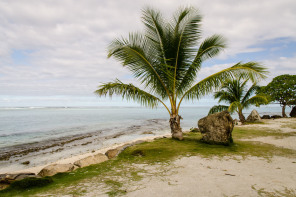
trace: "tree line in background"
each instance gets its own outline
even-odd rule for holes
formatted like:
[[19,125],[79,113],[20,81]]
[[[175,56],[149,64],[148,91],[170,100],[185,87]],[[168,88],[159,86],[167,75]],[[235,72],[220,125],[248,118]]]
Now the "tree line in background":
[[290,75],[286,74],[275,77],[267,86],[258,86],[257,83],[252,83],[249,88],[247,82],[249,82],[249,79],[244,80],[241,76],[237,78],[231,78],[225,81],[222,85],[219,91],[214,93],[214,98],[219,99],[218,102],[223,102],[229,105],[218,105],[214,106],[210,109],[209,114],[226,110],[232,113],[237,112],[238,115],[241,122],[244,123],[246,120],[242,112],[243,109],[246,109],[253,105],[257,106],[269,104],[271,103],[280,104],[282,108],[282,117],[287,117],[285,112],[286,106],[295,107],[296,103],[296,75]]
[[281,75],[274,78],[267,86],[263,86],[258,89],[257,94],[258,95],[262,95],[266,96],[269,102],[275,102],[281,105],[282,109],[282,117],[287,117],[285,110],[287,106],[295,108],[296,104],[296,75],[292,75],[284,74],[286,75]]

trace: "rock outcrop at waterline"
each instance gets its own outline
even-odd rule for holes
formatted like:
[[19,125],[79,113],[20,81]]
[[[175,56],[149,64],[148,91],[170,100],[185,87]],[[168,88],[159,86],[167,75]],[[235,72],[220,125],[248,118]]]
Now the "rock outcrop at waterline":
[[247,118],[248,123],[249,122],[260,121],[261,119],[261,118],[258,112],[254,109]]

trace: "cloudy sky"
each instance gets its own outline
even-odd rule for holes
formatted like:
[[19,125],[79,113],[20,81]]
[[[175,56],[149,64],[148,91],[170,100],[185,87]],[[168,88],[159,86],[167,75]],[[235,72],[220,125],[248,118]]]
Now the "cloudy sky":
[[141,21],[141,10],[147,6],[158,9],[168,18],[181,6],[192,6],[199,9],[203,17],[203,33],[204,37],[217,33],[227,38],[228,42],[228,49],[218,57],[205,63],[197,78],[200,79],[240,61],[259,61],[270,69],[270,77],[261,84],[269,83],[275,76],[288,73],[296,75],[296,0],[290,0],[210,0],[181,0],[110,0],[106,1],[96,0],[86,0],[82,1],[68,0],[0,0],[0,106],[89,106],[112,105],[130,105],[118,98],[113,100],[97,98],[93,93],[99,84],[118,78],[125,82],[134,82],[128,70],[123,69],[119,63],[112,59],[107,59],[106,46],[115,38],[125,36],[130,32],[144,30]]

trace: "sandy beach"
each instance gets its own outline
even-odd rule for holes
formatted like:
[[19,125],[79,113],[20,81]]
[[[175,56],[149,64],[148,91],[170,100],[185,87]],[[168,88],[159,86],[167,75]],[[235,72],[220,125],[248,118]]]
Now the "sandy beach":
[[[214,196],[296,196],[296,158],[291,158],[276,156],[269,159],[251,156],[246,158],[238,157],[225,157],[221,158],[217,157],[209,158],[205,158],[197,156],[191,157],[182,157],[176,160],[169,165],[135,165],[135,167],[144,171],[149,171],[150,175],[145,174],[145,176],[141,181],[130,184],[124,189],[127,191],[126,196],[141,196],[146,197],[155,196]],[[278,129],[278,131],[286,133],[292,132],[296,132],[296,128],[288,128],[284,125],[291,124],[295,124],[296,119],[286,118],[287,119],[263,120],[266,124],[246,125],[240,127],[258,127],[270,130]],[[280,147],[296,150],[296,136],[284,138],[265,137],[243,140],[256,141],[274,145]],[[83,186],[86,190],[83,196],[109,196],[105,194],[106,189],[102,185],[91,182],[83,182],[82,184],[78,184],[77,187]]]
[[[194,156],[188,156],[184,155],[168,163],[158,163],[152,165],[135,163],[127,167],[137,171],[142,178],[138,180],[126,177],[116,175],[117,172],[109,172],[116,181],[122,182],[120,189],[125,192],[116,195],[133,196],[141,196],[145,197],[156,196],[229,196],[296,196],[296,158],[284,155],[276,155],[271,157],[241,156],[225,156],[221,157],[215,156],[210,157]],[[265,124],[256,124],[237,126],[235,127],[247,129],[253,128],[258,129],[263,129],[268,132],[276,132],[284,134],[292,134],[288,136],[275,137],[271,136],[241,139],[239,141],[250,141],[273,145],[280,148],[285,148],[291,150],[296,150],[296,129],[295,127],[296,119],[292,118],[262,120]],[[75,185],[59,188],[41,195],[78,196],[110,196],[110,188],[112,192],[112,189],[107,183],[110,178],[104,177],[103,184],[100,175],[89,179],[85,179],[75,183]],[[77,160],[94,154],[106,152],[108,149],[117,147],[123,144],[114,144],[113,146],[98,150],[92,153],[83,154],[54,162],[59,164],[73,163]],[[38,166],[25,170],[36,173],[41,170],[44,166]],[[157,136],[148,136],[140,140],[151,141]]]

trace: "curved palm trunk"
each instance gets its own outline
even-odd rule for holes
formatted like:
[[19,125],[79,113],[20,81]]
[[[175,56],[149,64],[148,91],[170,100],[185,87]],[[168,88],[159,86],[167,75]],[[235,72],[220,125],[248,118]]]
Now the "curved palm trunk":
[[243,115],[242,110],[239,110],[238,112],[239,118],[241,123],[244,124],[246,120],[245,121],[245,116]]
[[182,129],[180,126],[180,119],[182,119],[182,117],[178,115],[171,115],[169,122],[170,122],[170,126],[172,135],[172,138],[180,140],[183,140],[183,136]]
[[288,117],[287,116],[285,112],[286,105],[284,104],[283,103],[282,110],[282,117],[284,118]]

